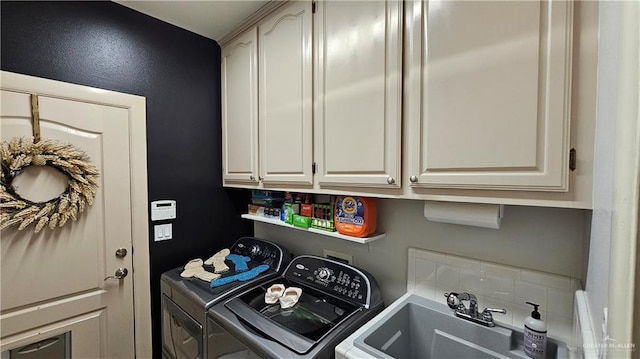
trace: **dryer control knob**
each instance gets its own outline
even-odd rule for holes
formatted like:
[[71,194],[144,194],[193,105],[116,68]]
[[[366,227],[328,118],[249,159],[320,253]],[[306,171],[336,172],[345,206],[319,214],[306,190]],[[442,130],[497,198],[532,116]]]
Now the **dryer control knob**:
[[321,268],[318,273],[318,278],[322,280],[328,280],[329,278],[331,273],[330,272],[327,268]]
[[252,255],[256,255],[259,254],[260,251],[260,247],[257,245],[253,245],[250,250],[250,252]]

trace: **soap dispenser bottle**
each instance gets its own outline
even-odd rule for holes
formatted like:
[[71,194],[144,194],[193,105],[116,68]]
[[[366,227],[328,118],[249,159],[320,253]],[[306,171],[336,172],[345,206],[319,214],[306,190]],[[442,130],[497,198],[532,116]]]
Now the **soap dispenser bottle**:
[[529,302],[525,303],[531,305],[535,308],[531,313],[531,316],[526,318],[524,324],[524,352],[530,357],[536,359],[545,358],[545,354],[547,337],[547,330],[545,322],[541,320],[540,314],[538,310],[539,305]]

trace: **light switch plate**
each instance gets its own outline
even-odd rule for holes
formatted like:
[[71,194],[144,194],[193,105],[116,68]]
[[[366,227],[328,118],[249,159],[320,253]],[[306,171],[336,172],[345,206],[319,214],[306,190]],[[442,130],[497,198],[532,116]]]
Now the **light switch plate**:
[[172,239],[172,224],[168,223],[170,224],[155,225],[154,228],[154,240],[157,241],[161,241],[165,240]]

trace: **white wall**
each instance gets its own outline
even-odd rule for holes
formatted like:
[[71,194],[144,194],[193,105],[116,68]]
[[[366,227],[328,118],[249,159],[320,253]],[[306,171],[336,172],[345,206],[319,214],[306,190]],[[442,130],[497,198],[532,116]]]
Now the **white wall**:
[[584,252],[587,243],[590,211],[569,209],[511,206],[506,206],[501,228],[498,230],[432,222],[427,221],[423,216],[423,201],[378,199],[378,228],[387,234],[386,238],[364,245],[329,237],[262,223],[255,223],[255,236],[268,239],[282,244],[295,254],[308,254],[323,255],[323,248],[353,255],[355,265],[367,270],[376,277],[383,291],[385,301],[389,303],[405,293],[407,280],[408,248],[414,247],[542,271],[577,278],[584,278],[583,271],[585,263]]
[[599,341],[602,336],[602,329],[601,325],[603,309],[608,306],[609,263],[613,208],[613,192],[616,133],[615,133],[617,113],[617,91],[618,83],[617,78],[619,43],[619,28],[617,24],[621,16],[621,6],[619,2],[599,2],[599,38],[596,133],[594,153],[594,187],[593,208],[588,266],[585,290],[589,301],[594,333]]

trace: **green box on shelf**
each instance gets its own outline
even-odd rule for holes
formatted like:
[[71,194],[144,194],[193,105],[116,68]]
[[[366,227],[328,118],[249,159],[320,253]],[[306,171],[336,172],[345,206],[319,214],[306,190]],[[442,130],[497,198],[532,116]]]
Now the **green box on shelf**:
[[334,218],[334,213],[333,204],[313,204],[311,223],[311,227],[322,230],[331,231],[335,231]]
[[311,224],[311,219],[312,218],[299,215],[293,214],[293,225],[297,227],[305,228],[309,228]]

